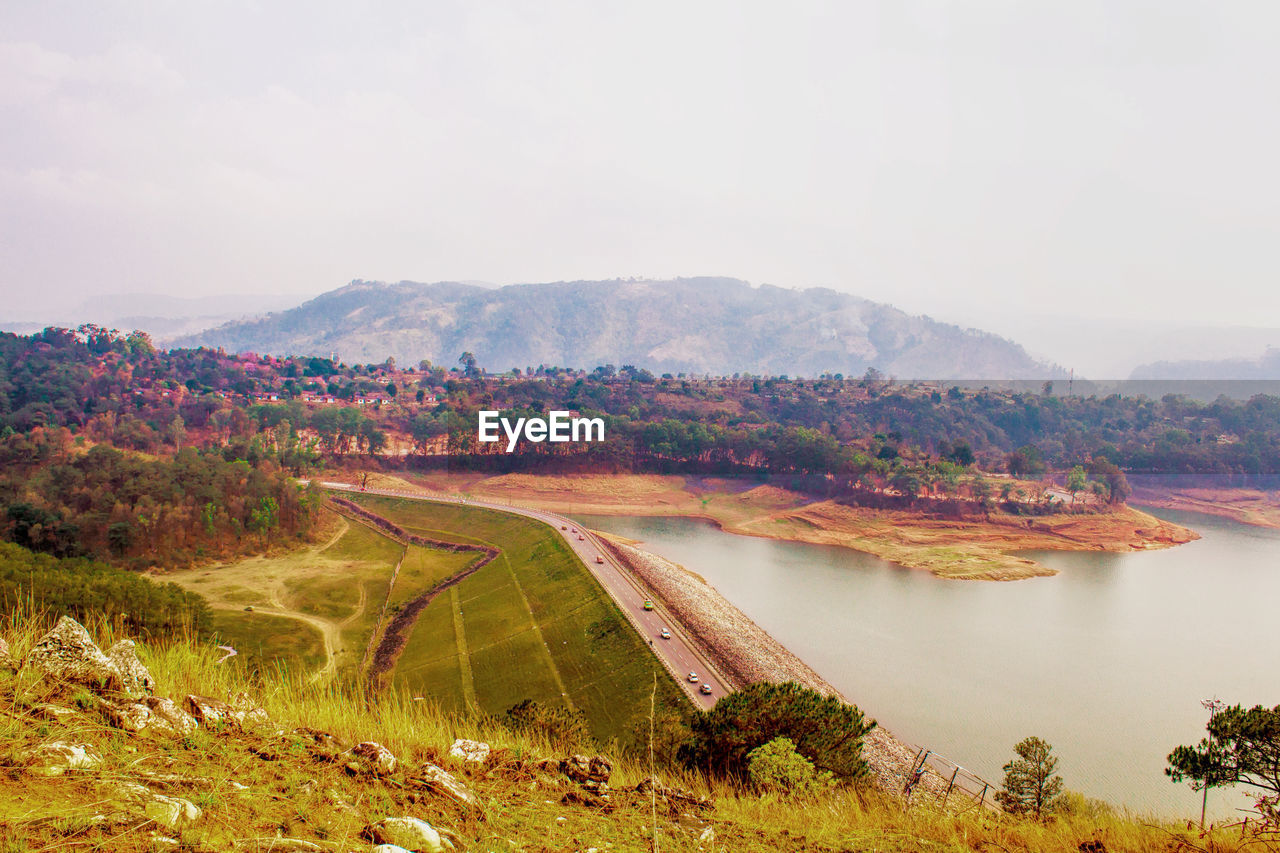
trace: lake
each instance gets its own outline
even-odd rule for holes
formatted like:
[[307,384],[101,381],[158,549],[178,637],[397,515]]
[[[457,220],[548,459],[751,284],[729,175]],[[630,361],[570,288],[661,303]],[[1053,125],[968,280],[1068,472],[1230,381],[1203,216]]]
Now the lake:
[[[1230,703],[1280,705],[1280,532],[1195,514],[1158,510],[1152,513],[1193,528],[1204,538],[1180,547],[1139,553],[1035,552],[1028,555],[1060,571],[1059,576],[1004,583],[944,580],[847,549],[726,534],[706,521],[682,518],[577,516],[585,525],[643,541],[643,547],[695,572],[888,729],[908,742],[928,747],[997,784],[1017,740],[1035,734],[1053,744],[1067,787],[1141,812],[1198,818],[1201,795],[1164,777],[1165,757],[1176,746],[1200,741],[1207,715],[1200,701],[1215,696]],[[1225,792],[1211,792],[1210,812],[1226,817],[1245,799]]]

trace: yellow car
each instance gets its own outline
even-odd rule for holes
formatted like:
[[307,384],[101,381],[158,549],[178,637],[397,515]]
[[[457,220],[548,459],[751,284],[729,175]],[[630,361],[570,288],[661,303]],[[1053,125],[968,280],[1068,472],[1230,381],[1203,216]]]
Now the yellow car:
[[654,610],[654,603],[650,600],[645,600],[643,606],[643,610],[650,611]]

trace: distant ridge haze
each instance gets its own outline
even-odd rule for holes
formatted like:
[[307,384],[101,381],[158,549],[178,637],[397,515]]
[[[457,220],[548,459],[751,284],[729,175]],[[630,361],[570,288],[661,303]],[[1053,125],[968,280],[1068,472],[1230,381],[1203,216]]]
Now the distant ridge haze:
[[1065,375],[1061,368],[1033,359],[1016,343],[992,334],[906,314],[895,307],[824,288],[796,290],[726,278],[705,277],[664,280],[576,281],[491,287],[455,282],[420,283],[355,281],[291,309],[252,320],[234,322],[171,341],[175,346],[219,346],[228,350],[280,354],[337,354],[347,362],[380,362],[391,356],[404,365],[425,359],[450,366],[466,350],[486,369],[497,372],[540,365],[589,368],[603,364],[632,364],[655,372],[860,375],[870,367],[900,378],[1053,378]]

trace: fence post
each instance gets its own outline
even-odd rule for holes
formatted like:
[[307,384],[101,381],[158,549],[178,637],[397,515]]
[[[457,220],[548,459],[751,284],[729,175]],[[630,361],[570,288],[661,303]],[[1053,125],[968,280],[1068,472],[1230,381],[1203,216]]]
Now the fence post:
[[949,784],[942,803],[942,809],[944,810],[951,791],[954,786],[954,783],[957,775],[960,768],[957,765],[949,782]]
[[985,794],[988,789],[989,784],[984,781],[984,786],[980,796],[980,806],[985,806]]

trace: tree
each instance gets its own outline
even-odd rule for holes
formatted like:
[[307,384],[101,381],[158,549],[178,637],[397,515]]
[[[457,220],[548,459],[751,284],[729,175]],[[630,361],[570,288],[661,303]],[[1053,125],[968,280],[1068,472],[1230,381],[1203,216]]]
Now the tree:
[[1039,449],[1033,445],[1025,445],[1006,455],[1006,461],[1008,472],[1014,477],[1030,479],[1039,479],[1045,473],[1046,467]]
[[1095,457],[1089,466],[1089,475],[1103,482],[1107,487],[1110,504],[1121,504],[1129,497],[1132,491],[1125,475],[1120,468],[1105,457]]
[[1063,789],[1063,777],[1053,775],[1059,760],[1052,755],[1052,746],[1035,736],[1022,740],[1013,748],[1019,757],[1004,765],[1005,776],[1002,790],[996,794],[997,800],[1006,812],[1016,814],[1030,813],[1039,818],[1052,811],[1057,805]]
[[1067,488],[1072,494],[1074,502],[1077,493],[1086,489],[1088,483],[1086,472],[1082,466],[1077,465],[1070,470],[1067,479]]
[[581,711],[572,711],[562,706],[545,706],[527,698],[507,711],[502,721],[511,730],[544,739],[556,749],[565,750],[577,748],[592,741],[585,714]]
[[1178,746],[1168,757],[1169,766],[1165,772],[1175,782],[1189,780],[1193,789],[1198,790],[1217,785],[1245,784],[1269,793],[1263,797],[1260,804],[1274,809],[1280,802],[1280,705],[1270,708],[1259,705],[1246,710],[1240,704],[1213,712],[1207,725],[1208,736],[1195,746]]
[[480,375],[480,371],[477,365],[477,360],[475,355],[469,351],[464,351],[458,359],[459,364],[463,365],[464,369],[464,375],[469,378],[472,378]]
[[751,751],[779,737],[786,737],[795,744],[795,750],[821,771],[830,771],[836,779],[855,780],[869,772],[862,755],[863,737],[877,725],[865,719],[860,709],[792,682],[778,684],[758,682],[723,698],[709,711],[698,712],[691,721],[692,739],[680,753],[686,765],[724,776],[748,777],[748,758]]

